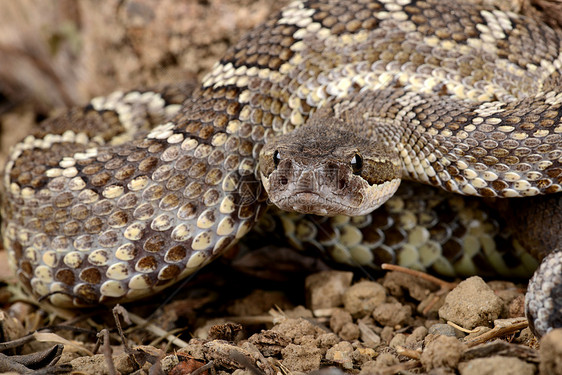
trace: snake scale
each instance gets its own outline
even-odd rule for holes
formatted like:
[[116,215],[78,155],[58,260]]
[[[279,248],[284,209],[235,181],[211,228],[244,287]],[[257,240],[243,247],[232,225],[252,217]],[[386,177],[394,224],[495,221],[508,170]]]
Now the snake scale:
[[[562,31],[530,18],[469,2],[444,0],[297,0],[247,35],[219,61],[192,95],[182,84],[157,91],[117,92],[45,122],[40,130],[14,147],[4,173],[2,207],[4,244],[22,285],[36,297],[66,307],[122,302],[153,294],[205,265],[246,234],[265,210],[268,198],[282,209],[297,212],[276,216],[292,241],[330,247],[333,258],[343,260],[351,254],[365,264],[389,260],[454,273],[469,263],[468,250],[496,259],[505,222],[516,222],[526,228],[517,248],[521,270],[533,255],[544,260],[529,285],[526,308],[531,327],[538,336],[562,324],[562,198],[562,89]],[[485,202],[496,200],[506,221],[486,212]],[[406,182],[398,189],[401,178],[435,186],[438,190]],[[503,269],[510,273],[509,255]]]

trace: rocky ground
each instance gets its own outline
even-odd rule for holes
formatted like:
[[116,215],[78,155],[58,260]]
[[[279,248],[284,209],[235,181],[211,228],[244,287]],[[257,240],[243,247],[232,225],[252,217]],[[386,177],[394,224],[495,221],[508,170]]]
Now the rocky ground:
[[[35,373],[114,374],[192,374],[300,374],[320,370],[324,374],[354,373],[367,374],[562,374],[562,331],[557,330],[538,342],[526,327],[523,311],[525,285],[504,281],[485,281],[476,277],[454,284],[422,275],[394,271],[386,274],[331,271],[317,259],[306,258],[286,248],[268,247],[239,255],[237,249],[190,279],[182,288],[174,287],[149,300],[113,309],[66,311],[36,305],[19,292],[6,266],[5,253],[0,251],[0,342],[0,372],[20,372],[35,368]],[[58,1],[22,0],[0,3],[0,112],[2,154],[41,120],[65,107],[85,103],[89,98],[116,90],[200,78],[233,41],[287,1],[259,0],[156,0]],[[534,11],[526,2],[501,2],[517,11]],[[542,8],[553,23],[557,13],[547,7],[557,2],[542,1]]]

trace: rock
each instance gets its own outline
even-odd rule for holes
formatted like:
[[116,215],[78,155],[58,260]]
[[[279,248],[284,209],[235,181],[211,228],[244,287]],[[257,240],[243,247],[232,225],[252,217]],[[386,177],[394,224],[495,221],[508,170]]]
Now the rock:
[[533,375],[537,371],[535,366],[519,359],[515,357],[509,357],[493,356],[491,357],[474,359],[467,362],[459,364],[459,371],[461,375],[510,375],[514,374],[521,375]]
[[382,353],[377,357],[375,361],[378,367],[387,367],[392,366],[399,363],[399,362],[398,358],[394,355],[390,353]]
[[377,283],[370,281],[362,281],[355,284],[346,291],[343,296],[343,302],[346,310],[355,317],[360,317],[371,314],[375,307],[385,302],[386,294],[384,287]]
[[319,368],[322,357],[320,349],[311,345],[300,345],[290,344],[282,350],[283,361],[282,359],[281,363],[293,372],[297,371],[308,372]]
[[298,319],[287,319],[279,324],[274,326],[271,330],[282,334],[295,342],[301,340],[304,336],[308,336],[315,337],[321,334],[325,333],[322,329],[314,325],[308,321],[299,317]]
[[428,330],[428,334],[436,335],[440,335],[452,337],[457,337],[457,330],[451,326],[447,324],[443,324],[439,323],[440,324],[435,324],[431,326]]
[[337,334],[342,330],[343,326],[348,323],[352,323],[353,319],[351,315],[348,311],[341,309],[335,309],[332,314],[330,318],[330,329]]
[[314,310],[335,307],[342,305],[342,297],[345,291],[350,287],[353,276],[353,273],[349,272],[335,271],[325,271],[311,275],[306,278],[305,284],[308,307]]
[[335,334],[330,332],[331,333],[325,333],[318,336],[316,340],[317,344],[317,346],[323,349],[328,349],[336,344],[340,341],[339,337]]
[[421,362],[427,371],[436,368],[442,367],[455,368],[459,362],[462,352],[466,349],[466,345],[460,342],[456,338],[445,336],[439,336],[434,341],[430,342],[422,353],[421,358]]
[[356,324],[352,323],[347,323],[341,328],[343,329],[339,332],[339,336],[344,340],[352,341],[358,339],[360,336],[360,332],[359,328]]
[[377,356],[376,352],[371,348],[367,348],[361,347],[356,349],[355,349],[352,355],[353,359],[354,362],[359,365],[362,365],[367,362],[372,360]]
[[358,320],[358,327],[361,333],[360,338],[361,336],[362,345],[370,348],[374,348],[378,347],[381,343],[381,338],[374,330],[372,324],[367,323],[362,320]]
[[540,363],[539,367],[541,375],[552,374],[562,374],[562,328],[556,329],[550,332],[543,337],[540,343]]
[[403,325],[412,319],[412,308],[407,305],[403,305],[398,302],[393,303],[384,303],[377,306],[374,310],[372,314],[373,318],[383,326],[390,326],[394,327],[398,325]]
[[480,277],[475,276],[467,279],[461,283],[447,295],[444,305],[439,310],[439,317],[447,321],[451,321],[467,329],[471,329],[478,326],[492,326],[494,320],[500,316],[503,306],[502,301],[486,284]]
[[353,368],[353,359],[352,355],[354,350],[352,344],[346,341],[342,341],[331,348],[327,351],[326,356],[327,360],[338,364],[345,369],[349,370]]
[[404,334],[400,333],[398,333],[390,340],[389,345],[392,348],[396,349],[398,346],[405,347],[406,337]]
[[405,343],[406,347],[413,349],[416,349],[417,347],[421,347],[421,343],[422,344],[424,339],[428,333],[428,329],[422,326],[415,328],[411,335],[407,337]]

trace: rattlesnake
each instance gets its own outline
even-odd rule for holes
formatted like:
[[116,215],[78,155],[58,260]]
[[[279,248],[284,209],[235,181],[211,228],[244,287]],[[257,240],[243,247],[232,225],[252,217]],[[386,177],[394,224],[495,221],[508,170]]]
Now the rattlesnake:
[[[293,220],[290,215],[280,217],[288,234],[291,223],[317,223],[328,231],[341,224],[342,241],[334,245],[368,257],[389,246],[377,243],[366,229],[376,222],[379,228],[390,228],[390,221],[379,225],[377,213],[367,214],[395,193],[400,179],[410,179],[443,188],[452,193],[493,198],[520,198],[506,209],[534,213],[533,234],[541,236],[524,242],[532,253],[545,260],[532,281],[527,297],[527,311],[532,328],[539,335],[561,324],[561,238],[562,140],[560,74],[562,67],[562,32],[532,19],[480,5],[449,0],[338,0],[297,0],[247,35],[220,60],[192,95],[181,85],[157,91],[118,92],[43,123],[43,129],[14,147],[5,170],[2,206],[4,243],[22,284],[35,295],[59,306],[83,306],[126,301],[152,294],[202,267],[246,234],[265,210],[267,198],[259,179],[269,191],[269,198],[283,208],[303,213],[364,215],[354,218],[340,216],[323,222],[310,216]],[[428,203],[413,214],[391,221],[408,229],[410,252],[430,243],[438,253],[445,245],[437,231],[425,229],[438,204]],[[327,244],[326,231],[308,242]],[[443,192],[430,199],[453,199]],[[383,208],[396,213],[395,202]],[[491,240],[486,224],[481,235]]]

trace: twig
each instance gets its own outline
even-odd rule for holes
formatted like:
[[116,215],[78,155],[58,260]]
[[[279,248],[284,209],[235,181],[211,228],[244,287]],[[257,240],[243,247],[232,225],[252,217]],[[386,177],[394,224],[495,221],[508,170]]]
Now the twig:
[[117,375],[117,370],[116,372],[115,366],[113,362],[111,344],[110,346],[109,332],[107,329],[103,329],[102,331],[98,333],[98,337],[103,340],[102,352],[106,361],[106,366],[107,364],[109,375]]
[[480,331],[480,329],[474,329],[472,330],[466,329],[462,327],[451,321],[447,321],[447,324],[462,332],[469,334],[474,333],[476,333]]
[[495,326],[492,330],[488,331],[477,337],[471,340],[465,343],[470,347],[483,343],[492,339],[504,336],[523,329],[529,326],[527,320],[522,321],[518,322],[505,326]]
[[381,269],[395,271],[403,273],[426,280],[435,284],[441,287],[441,289],[445,289],[450,290],[454,288],[458,284],[454,283],[447,282],[438,278],[423,272],[410,269],[400,266],[392,264],[385,263],[381,265]]

